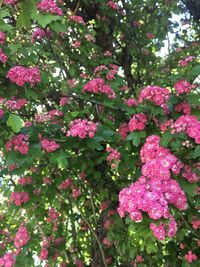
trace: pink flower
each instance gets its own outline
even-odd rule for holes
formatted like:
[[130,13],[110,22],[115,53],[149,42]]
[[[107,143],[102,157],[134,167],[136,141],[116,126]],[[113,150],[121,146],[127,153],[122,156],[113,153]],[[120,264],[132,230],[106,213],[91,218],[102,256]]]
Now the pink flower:
[[192,56],[190,56],[186,57],[186,58],[181,60],[178,62],[179,66],[184,67],[186,67],[190,61],[191,61],[196,57]]
[[129,131],[129,127],[127,123],[122,123],[124,124],[121,124],[118,130],[119,134],[121,135],[121,139],[123,140],[126,139],[127,136],[130,130]]
[[16,262],[16,254],[13,252],[9,252],[5,254],[0,258],[0,266],[11,267],[15,266]]
[[107,51],[104,52],[104,56],[111,57],[112,56],[112,52],[111,52],[107,50]]
[[4,110],[0,109],[0,119],[3,118],[4,114]]
[[191,108],[189,103],[187,102],[181,102],[183,103],[176,104],[174,108],[175,111],[177,112],[181,112],[186,115],[189,115],[191,112]]
[[56,212],[54,208],[49,208],[48,219],[47,217],[47,222],[53,222],[57,220],[59,216],[58,212]]
[[138,104],[137,100],[133,98],[130,98],[124,101],[127,106],[132,107],[130,106],[136,107]]
[[16,234],[14,240],[14,244],[16,248],[20,248],[26,245],[28,242],[30,238],[29,234],[25,226],[21,225]]
[[188,251],[188,252],[185,256],[185,258],[189,263],[193,263],[192,262],[197,260],[198,259],[197,255],[192,253],[192,250]]
[[169,100],[170,96],[170,91],[168,89],[159,87],[157,86],[148,86],[141,90],[139,97],[138,102],[141,103],[145,100],[148,100],[154,103],[155,105],[163,107],[161,106],[166,103]]
[[156,225],[153,223],[150,224],[150,229],[151,229],[155,237],[159,240],[164,240],[165,238],[165,233],[164,224],[162,223],[158,224],[160,225]]
[[58,189],[63,190],[65,190],[73,184],[72,180],[71,179],[67,179],[61,183],[58,187]]
[[193,229],[197,229],[200,228],[200,220],[192,220],[191,222]]
[[43,248],[40,253],[39,258],[42,260],[46,260],[48,257],[48,250],[44,248]]
[[85,25],[85,23],[82,17],[80,16],[75,15],[71,15],[70,14],[69,19],[77,23]]
[[27,203],[29,200],[29,193],[25,192],[12,192],[10,199],[10,201],[15,203],[16,206],[20,206],[24,203]]
[[42,0],[41,2],[37,4],[38,9],[39,9],[44,12],[47,13],[54,14],[60,16],[64,15],[63,14],[63,11],[57,6],[55,1],[53,0]]
[[196,88],[196,86],[189,83],[188,81],[184,80],[181,80],[177,81],[174,85],[174,87],[178,95],[180,94],[189,93],[192,89]]
[[83,91],[83,93],[89,92],[90,93],[96,94],[100,93],[108,95],[108,98],[112,98],[111,99],[116,97],[115,94],[115,93],[112,88],[108,85],[106,85],[104,79],[100,78],[96,78],[92,80],[85,84],[82,91]]
[[147,34],[146,32],[146,35],[148,39],[154,39],[155,37],[156,36],[152,33],[148,32]]
[[6,146],[6,151],[11,151],[13,147],[14,149],[14,151],[18,151],[22,154],[24,154],[24,155],[28,153],[29,149],[29,143],[28,141],[29,137],[27,135],[23,134],[19,134],[17,135],[10,139],[12,140],[7,141]]
[[40,41],[45,38],[50,38],[51,36],[51,31],[48,29],[45,30],[40,28],[35,28],[37,29],[33,29],[35,30],[33,31],[31,39],[32,43],[35,43],[36,41]]
[[4,53],[3,52],[3,51],[0,47],[0,60],[2,63],[6,63],[8,59],[8,56]]
[[60,100],[60,106],[64,106],[69,103],[69,98],[65,97],[61,97]]
[[53,152],[61,147],[60,146],[60,145],[55,142],[56,141],[50,140],[49,140],[45,138],[46,139],[42,139],[41,144],[40,142],[42,149],[43,149],[47,152],[49,153]]
[[89,121],[86,119],[80,120],[82,119],[76,119],[70,123],[70,128],[68,132],[67,130],[67,136],[77,137],[77,136],[82,139],[86,138],[88,136],[89,138],[93,138],[96,132],[97,128],[97,124],[92,122],[93,121]]
[[32,87],[33,86],[37,84],[41,81],[40,72],[40,71],[38,68],[34,67],[30,67],[28,68],[20,66],[14,66],[16,67],[12,67],[8,72],[6,77],[10,79],[11,82],[16,84],[19,86],[24,86],[25,84],[26,83],[30,83]]
[[145,128],[145,125],[147,121],[147,116],[143,114],[139,113],[140,114],[135,114],[131,119],[129,122],[129,128],[130,132],[133,132],[137,130],[141,131],[142,130]]
[[143,257],[141,255],[137,255],[136,258],[136,262],[140,263],[144,261]]
[[107,237],[105,237],[102,242],[105,246],[110,247],[112,246],[112,244]]
[[19,110],[23,108],[28,102],[27,100],[22,98],[23,99],[17,99],[14,97],[11,98],[11,99],[5,102],[5,105],[9,106],[7,107],[13,110]]
[[106,150],[109,154],[110,153],[107,157],[107,161],[113,161],[114,160],[119,161],[121,156],[120,152],[119,152],[115,149],[114,149],[111,147],[107,147]]
[[82,260],[78,260],[78,258],[75,262],[76,267],[84,267],[84,264]]
[[118,10],[119,8],[119,7],[115,2],[110,0],[109,2],[108,0],[107,6],[111,7],[113,10]]
[[74,199],[78,198],[81,193],[79,189],[75,187],[74,187],[72,191],[73,198],[76,198]]

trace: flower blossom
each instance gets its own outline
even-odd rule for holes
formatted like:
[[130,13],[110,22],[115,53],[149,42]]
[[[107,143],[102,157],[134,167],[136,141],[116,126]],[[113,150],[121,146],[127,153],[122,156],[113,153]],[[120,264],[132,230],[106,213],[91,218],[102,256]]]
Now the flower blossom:
[[110,97],[111,99],[116,97],[115,93],[112,88],[108,85],[106,85],[104,79],[100,78],[96,78],[92,80],[85,84],[82,91],[83,91],[83,93],[89,92],[90,93],[96,94],[100,93],[108,95],[109,99]]
[[97,124],[91,121],[89,121],[86,119],[76,119],[70,123],[70,128],[67,132],[67,136],[77,137],[77,136],[82,139],[87,137],[88,136],[89,138],[93,138],[96,132],[97,128]]
[[63,14],[62,8],[61,10],[58,6],[57,6],[55,1],[53,0],[42,0],[41,2],[37,4],[38,9],[39,9],[44,12],[46,13],[53,14],[60,16],[64,15]]

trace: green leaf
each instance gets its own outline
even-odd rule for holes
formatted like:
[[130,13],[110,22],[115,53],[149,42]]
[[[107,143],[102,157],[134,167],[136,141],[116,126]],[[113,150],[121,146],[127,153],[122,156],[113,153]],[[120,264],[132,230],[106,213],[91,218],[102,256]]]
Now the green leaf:
[[147,239],[146,246],[146,250],[148,254],[156,253],[158,251],[158,247],[156,241],[154,241],[151,239]]
[[198,145],[195,149],[194,151],[193,158],[196,158],[200,157],[200,145]]
[[171,133],[169,132],[168,132],[164,133],[164,135],[162,137],[160,142],[161,146],[167,147],[169,143],[172,139],[173,137]]
[[198,94],[190,94],[186,96],[186,98],[191,105],[200,105],[200,95]]
[[37,12],[36,5],[35,6],[36,2],[35,0],[25,0],[19,4],[20,8],[20,12],[18,17],[17,19],[17,23],[16,23],[18,28],[25,27],[23,28],[27,28],[31,26],[32,25],[31,18],[31,14],[33,14]]
[[8,32],[12,31],[13,29],[14,28],[10,25],[3,22],[0,22],[0,27],[1,31]]
[[5,17],[10,15],[9,12],[8,12],[5,10],[0,10],[0,19],[4,18]]
[[95,149],[100,151],[105,149],[104,148],[101,144],[100,144],[96,141],[98,140],[93,139],[89,139],[88,141],[87,139],[87,146],[92,149],[95,150]]
[[180,180],[182,181],[179,181],[181,188],[182,186],[183,191],[187,193],[189,196],[194,197],[196,194],[196,192],[195,192],[198,187],[198,185],[194,183],[188,183],[188,182],[184,180]]
[[43,27],[44,28],[49,24],[54,21],[60,20],[61,19],[60,16],[53,15],[47,14],[42,14],[36,13],[38,14],[33,13],[31,16],[31,18],[37,21],[39,25]]
[[24,126],[24,121],[21,119],[22,118],[14,114],[10,114],[8,119],[7,122],[7,126],[10,126],[15,133],[18,133],[23,126]]
[[64,24],[60,21],[53,21],[50,26],[50,28],[56,32],[65,32],[66,30],[66,25]]
[[33,90],[29,89],[25,91],[25,92],[27,99],[34,99],[34,100],[38,99],[38,96]]
[[138,147],[141,141],[141,137],[142,138],[146,137],[146,133],[143,131],[139,132],[141,131],[135,131],[137,132],[133,132],[128,135],[126,139],[126,141],[132,141],[132,144],[137,147]]
[[59,151],[54,151],[56,152],[52,153],[50,160],[51,163],[56,163],[60,169],[66,169],[68,167],[68,163],[67,154],[62,150],[57,150]]
[[197,76],[200,75],[200,65],[197,65],[191,69],[191,73],[193,76]]

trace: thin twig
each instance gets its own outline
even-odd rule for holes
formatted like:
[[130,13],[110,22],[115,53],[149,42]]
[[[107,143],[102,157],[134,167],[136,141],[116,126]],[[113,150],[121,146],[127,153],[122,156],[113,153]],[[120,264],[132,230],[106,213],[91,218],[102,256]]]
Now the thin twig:
[[80,210],[76,204],[76,206],[82,218],[89,228],[97,242],[101,253],[104,266],[107,267],[106,259],[105,256],[104,251],[102,247],[102,245],[96,233],[89,222]]

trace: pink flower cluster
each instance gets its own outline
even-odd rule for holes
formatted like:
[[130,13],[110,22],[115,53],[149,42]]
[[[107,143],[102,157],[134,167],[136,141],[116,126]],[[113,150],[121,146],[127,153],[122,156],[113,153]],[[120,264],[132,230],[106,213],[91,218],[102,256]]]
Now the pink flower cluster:
[[106,79],[109,80],[113,80],[114,79],[116,74],[118,73],[118,69],[119,69],[117,65],[113,64],[110,64],[109,67],[110,67],[109,71],[106,76]]
[[69,103],[69,98],[65,97],[61,97],[60,100],[60,106],[64,106]]
[[100,78],[96,78],[92,80],[85,84],[82,91],[85,93],[87,92],[96,94],[100,93],[108,95],[108,97],[112,99],[116,97],[115,93],[112,88],[108,85],[106,85],[104,79]]
[[72,191],[72,196],[76,199],[81,193],[79,189],[79,188],[76,187],[76,186],[70,178],[67,179],[61,183],[58,187],[58,189],[62,190],[66,190],[67,188],[71,187]]
[[13,5],[13,6],[17,4],[16,3],[19,1],[17,0],[4,0],[5,5],[6,4]]
[[63,190],[65,190],[73,184],[72,180],[69,178],[67,179],[61,183],[58,187],[58,189]]
[[[187,207],[187,198],[177,182],[170,177],[170,170],[175,174],[179,174],[183,165],[175,156],[171,154],[170,150],[159,146],[160,136],[149,136],[146,141],[140,152],[141,159],[144,164],[142,168],[142,176],[128,188],[124,188],[119,194],[119,205],[118,212],[121,217],[125,216],[125,213],[128,212],[131,219],[137,222],[141,221],[143,217],[141,212],[147,212],[150,218],[157,220],[163,218],[170,218],[170,222],[167,233],[168,236],[173,236],[176,231],[176,224],[169,211],[169,205],[173,205],[180,210],[185,210]],[[160,224],[159,226],[151,225],[150,227],[154,234],[159,239],[163,239],[166,233],[164,224]]]
[[154,39],[155,37],[155,35],[153,33],[149,32],[147,32],[146,35],[148,39]]
[[180,94],[184,94],[189,93],[192,89],[196,88],[196,86],[191,84],[186,80],[181,80],[177,81],[174,85],[174,87],[178,95]]
[[197,260],[198,258],[196,254],[193,254],[192,250],[188,251],[189,252],[185,255],[185,259],[190,263],[192,263],[192,262]]
[[14,244],[16,248],[20,248],[27,244],[29,239],[30,239],[29,233],[28,232],[25,226],[21,225],[16,234],[14,240]]
[[0,258],[0,266],[11,267],[15,266],[16,262],[16,254],[13,252],[9,252],[7,253]]
[[196,218],[191,221],[191,222],[193,229],[197,229],[200,228],[200,219],[196,219]]
[[186,58],[181,60],[178,62],[179,66],[184,67],[186,67],[190,61],[191,61],[196,57],[192,56],[190,56],[186,57]]
[[193,183],[197,183],[200,179],[200,177],[194,172],[190,166],[184,165],[184,167],[182,173],[182,177],[183,177],[187,180],[189,181],[187,182]]
[[59,216],[59,213],[54,210],[56,209],[52,208],[49,208],[49,210],[48,217],[46,221],[48,222],[52,222],[57,220]]
[[82,260],[76,259],[75,262],[76,267],[84,267],[84,264]]
[[150,228],[152,231],[155,237],[159,240],[164,240],[167,234],[168,237],[173,237],[176,233],[177,229],[177,225],[175,220],[173,216],[170,216],[170,221],[168,225],[165,224],[161,222],[157,225],[153,223],[150,224]]
[[4,110],[2,109],[0,109],[0,120],[4,115]]
[[84,25],[85,23],[82,17],[77,15],[71,15],[70,17],[69,15],[69,19],[77,23],[82,24]]
[[32,87],[33,86],[37,84],[41,81],[40,72],[40,70],[36,67],[31,67],[27,68],[22,66],[13,66],[8,72],[6,77],[10,79],[11,82],[16,84],[19,86],[24,86],[25,84],[26,83],[30,83]]
[[131,106],[136,107],[138,104],[137,100],[133,98],[130,98],[124,101],[125,103],[128,107],[133,107]]
[[0,44],[4,44],[6,40],[6,34],[5,33],[0,31]]
[[39,9],[44,12],[47,13],[54,14],[60,16],[64,15],[63,14],[62,8],[61,10],[56,4],[54,0],[42,0],[41,2],[37,4],[38,9]]
[[20,206],[24,203],[27,203],[29,200],[29,193],[25,192],[12,192],[10,199],[10,201],[15,203],[16,206]]
[[14,97],[11,98],[11,99],[5,102],[5,105],[9,106],[7,107],[13,110],[19,110],[25,106],[28,102],[27,100],[23,98],[21,99],[17,99]]
[[195,142],[198,144],[200,144],[200,121],[198,121],[197,117],[193,115],[183,115],[177,119],[171,126],[171,133],[178,133],[182,131],[185,131],[189,137],[195,139]]
[[127,136],[130,130],[129,131],[129,127],[127,123],[122,123],[124,124],[121,124],[118,130],[119,134],[121,135],[121,139],[123,140],[126,139]]
[[0,60],[2,63],[6,63],[8,59],[8,56],[4,53],[3,52],[3,51],[0,47]]
[[31,39],[32,43],[35,43],[37,39],[39,41],[40,41],[46,37],[49,38],[51,37],[51,31],[48,29],[45,30],[40,28],[37,28],[33,31]]
[[6,150],[11,152],[12,148],[14,148],[14,151],[18,151],[22,154],[27,154],[29,150],[29,141],[28,143],[29,136],[24,134],[19,134],[15,136],[11,139],[12,140],[7,141],[6,146]]
[[56,141],[46,139],[45,137],[43,140],[42,138],[40,145],[41,143],[42,150],[43,148],[46,152],[50,153],[53,152],[61,147],[60,146],[60,145],[55,142]]
[[181,102],[183,103],[176,104],[174,108],[175,111],[177,112],[181,112],[186,115],[189,115],[191,112],[191,108],[189,103],[187,102]]
[[140,131],[144,129],[145,127],[145,125],[147,121],[147,116],[144,114],[140,113],[138,114],[134,114],[132,118],[130,119],[129,124],[129,128],[130,132],[133,132],[138,130]]
[[88,136],[89,138],[93,138],[96,132],[97,128],[97,124],[91,121],[89,121],[86,119],[75,119],[74,121],[70,122],[70,128],[68,132],[67,130],[67,136],[77,137],[77,136],[82,139],[87,137]]
[[110,0],[109,2],[108,0],[107,6],[111,7],[113,10],[118,10],[119,8],[119,7],[114,1]]
[[47,249],[46,248],[42,248],[42,249],[39,256],[40,260],[46,260],[48,257],[48,253],[49,253]]
[[120,152],[119,152],[115,149],[114,149],[111,147],[107,147],[106,150],[106,152],[110,153],[107,157],[107,161],[113,161],[114,160],[119,161],[121,156]]
[[21,177],[23,178],[19,178],[17,182],[18,184],[24,186],[28,184],[32,184],[32,178],[30,177]]
[[94,70],[94,75],[95,73],[96,77],[99,77],[100,76],[100,72],[104,71],[108,71],[106,75],[106,79],[108,80],[112,80],[116,77],[115,76],[118,72],[118,66],[114,64],[110,64],[108,69],[108,67],[105,66],[107,65],[101,65],[97,66]]
[[170,97],[170,91],[168,89],[159,87],[160,86],[148,86],[144,88],[143,88],[140,93],[139,97],[138,102],[141,103],[145,100],[148,100],[154,103],[154,104],[162,107],[168,101]]
[[171,127],[172,123],[173,125],[173,119],[168,119],[170,120],[167,120],[159,124],[160,131],[163,132],[167,131],[168,128]]

